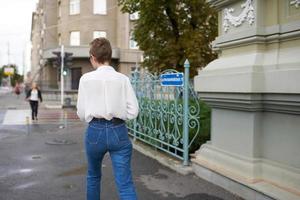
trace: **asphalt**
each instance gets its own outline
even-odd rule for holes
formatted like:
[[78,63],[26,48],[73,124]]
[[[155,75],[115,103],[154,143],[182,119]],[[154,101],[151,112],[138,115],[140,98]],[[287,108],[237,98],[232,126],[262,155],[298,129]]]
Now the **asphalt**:
[[[18,200],[22,199],[27,200],[80,200],[85,199],[85,181],[86,163],[83,142],[83,138],[86,126],[84,123],[76,122],[68,123],[66,128],[61,128],[61,124],[33,124],[29,127],[21,125],[1,125],[7,109],[21,109],[28,108],[27,103],[24,103],[22,98],[17,99],[12,95],[0,95],[0,200]],[[221,188],[193,175],[181,175],[163,166],[156,161],[136,151],[133,152],[132,165],[133,175],[139,200],[240,200],[240,198],[228,192]],[[110,159],[108,155],[104,158],[102,169],[103,177],[102,175],[101,200],[117,200],[118,198],[114,182]],[[52,144],[50,143],[61,142],[60,144]]]

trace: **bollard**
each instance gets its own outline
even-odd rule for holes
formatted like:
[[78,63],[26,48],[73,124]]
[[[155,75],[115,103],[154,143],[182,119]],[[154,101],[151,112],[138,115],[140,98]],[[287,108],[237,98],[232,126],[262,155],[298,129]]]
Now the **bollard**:
[[64,110],[64,127],[67,128],[67,120],[68,114],[66,110]]
[[31,134],[30,133],[30,129],[29,125],[30,121],[29,123],[29,117],[27,115],[26,119],[27,131],[27,135]]

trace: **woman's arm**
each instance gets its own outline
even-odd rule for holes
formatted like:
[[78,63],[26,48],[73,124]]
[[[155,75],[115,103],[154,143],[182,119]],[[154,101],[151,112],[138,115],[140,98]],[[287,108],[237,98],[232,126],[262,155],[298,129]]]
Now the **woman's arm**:
[[32,92],[31,88],[26,94],[26,100],[28,100],[31,95],[31,90]]
[[82,76],[80,79],[78,92],[77,103],[77,114],[81,121],[84,121],[85,119],[85,109],[84,104],[85,106],[84,99],[84,94],[83,85]]
[[43,101],[41,92],[42,91],[38,90],[38,96],[41,102]]
[[136,96],[136,95],[130,82],[129,78],[127,78],[126,81],[126,86],[127,102],[126,101],[127,107],[127,118],[128,120],[136,118],[138,116],[139,108],[138,102]]

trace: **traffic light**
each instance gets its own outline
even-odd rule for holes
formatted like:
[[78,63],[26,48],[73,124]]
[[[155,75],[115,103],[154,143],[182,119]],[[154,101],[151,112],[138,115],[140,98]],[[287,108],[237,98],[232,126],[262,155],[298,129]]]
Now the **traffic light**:
[[53,51],[55,52],[51,52],[55,55],[56,55],[56,58],[52,61],[53,65],[57,66],[55,67],[60,67],[61,65],[61,52],[57,51]]
[[[67,76],[68,69],[72,64],[73,57],[72,59],[72,57],[73,53],[65,52],[64,55],[64,64],[63,75]],[[58,66],[56,67],[61,67],[61,63],[62,61],[61,56],[61,52],[57,51],[53,51],[55,52],[51,52],[55,55],[56,55],[56,58],[52,61],[53,65]]]
[[73,53],[65,52],[64,57],[64,66],[63,75],[65,75],[66,77],[69,68],[72,66],[72,59],[73,59],[72,57]]
[[63,71],[63,75],[66,76],[67,75],[67,71],[68,71],[67,67],[64,67]]
[[64,66],[69,67],[73,64],[72,63],[73,57],[72,58],[73,53],[71,53],[65,52],[64,59]]

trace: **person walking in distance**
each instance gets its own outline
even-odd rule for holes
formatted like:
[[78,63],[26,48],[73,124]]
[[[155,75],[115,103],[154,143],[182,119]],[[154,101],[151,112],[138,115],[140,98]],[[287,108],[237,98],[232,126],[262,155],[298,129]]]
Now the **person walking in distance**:
[[17,81],[14,88],[14,91],[17,96],[18,99],[21,92],[21,87],[19,83]]
[[125,121],[136,118],[139,110],[138,106],[138,102],[130,81],[128,77],[118,72],[110,65],[112,53],[110,42],[104,38],[96,38],[90,44],[90,61],[92,65],[96,70],[91,72],[86,73],[80,78],[77,103],[77,114],[82,121],[86,121],[88,125],[85,135],[85,147],[87,160],[88,164],[86,194],[87,200],[100,200],[101,173],[102,161],[105,154],[109,153],[112,163],[115,182],[117,187],[120,200],[136,200],[137,196],[132,178],[131,166],[132,144],[128,136],[128,132]]
[[34,82],[33,81],[31,89],[27,92],[26,97],[27,100],[29,101],[32,113],[32,120],[37,120],[38,109],[39,99],[41,103],[42,101],[42,94],[40,90],[38,88],[36,83]]

